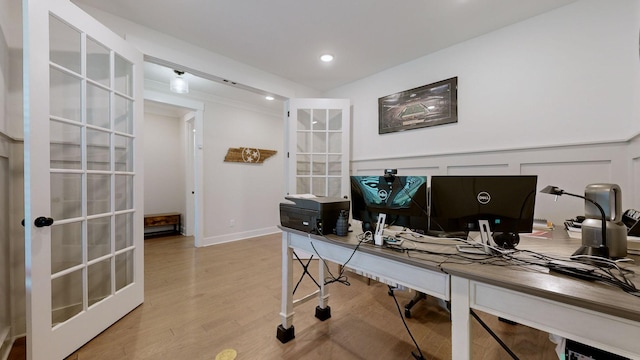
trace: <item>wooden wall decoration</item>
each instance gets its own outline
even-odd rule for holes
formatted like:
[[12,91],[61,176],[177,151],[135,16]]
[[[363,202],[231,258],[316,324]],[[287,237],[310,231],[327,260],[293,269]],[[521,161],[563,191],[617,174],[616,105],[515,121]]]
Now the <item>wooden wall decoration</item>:
[[262,163],[268,158],[276,154],[278,152],[274,150],[259,149],[255,148],[242,147],[238,148],[229,148],[227,153],[224,159],[225,162],[232,162],[255,163]]

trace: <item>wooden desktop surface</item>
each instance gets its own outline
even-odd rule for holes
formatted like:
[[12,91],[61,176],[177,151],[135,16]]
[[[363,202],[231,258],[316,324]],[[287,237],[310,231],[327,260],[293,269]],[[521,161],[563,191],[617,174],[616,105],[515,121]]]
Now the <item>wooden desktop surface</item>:
[[[542,267],[525,267],[517,265],[494,264],[461,260],[445,255],[411,252],[398,252],[368,243],[360,244],[358,251],[374,254],[428,269],[442,271],[449,274],[532,295],[538,297],[556,301],[591,310],[640,322],[640,297],[633,296],[614,286],[598,282],[579,279],[554,272],[550,273]],[[564,229],[559,229],[547,234],[548,238],[537,238],[522,236],[517,249],[530,251],[546,255],[567,258],[580,246],[580,240],[569,238]],[[416,243],[421,250],[430,250],[435,253],[456,254],[455,241],[437,238],[432,244]],[[626,275],[640,290],[640,256],[628,255],[634,262],[619,265],[636,273]],[[356,235],[352,233],[345,237],[330,235],[324,236],[325,240],[345,247],[354,248],[358,242]]]
[[[595,311],[636,321],[640,321],[640,297],[634,296],[614,286],[594,281],[583,280],[553,272],[538,271],[518,266],[500,266],[476,263],[462,264],[449,263],[443,265],[444,270],[449,274],[529,294],[538,297],[556,301]],[[580,241],[563,236],[564,230],[555,230],[553,238],[547,239],[529,238],[523,237],[517,248],[521,250],[529,250],[546,255],[568,257],[580,246]],[[636,273],[627,275],[628,279],[640,289],[640,256],[628,255],[634,262],[620,264],[621,267],[634,271]]]
[[[480,255],[458,253],[456,246],[460,241],[430,237],[414,238],[409,235],[403,237],[402,247],[416,249],[399,252],[369,243],[361,243],[357,253],[365,253],[377,258],[385,258],[400,264],[410,264],[405,271],[390,274],[381,269],[380,276],[408,283],[410,277],[413,284],[420,284],[428,295],[430,290],[441,299],[450,300],[451,307],[452,357],[456,359],[470,359],[472,338],[470,310],[475,309],[627,357],[640,359],[640,345],[635,341],[640,335],[640,298],[627,293],[619,287],[594,281],[584,280],[553,272],[540,265],[523,265],[508,259],[484,254]],[[513,257],[531,256],[533,252],[568,262],[571,254],[580,247],[580,240],[569,238],[564,229],[543,233],[538,237],[522,236]],[[289,234],[282,239],[291,242],[291,235],[296,238],[294,246],[311,251],[306,239],[320,247],[322,242],[345,248],[340,254],[347,255],[358,245],[357,234],[351,233],[345,237],[312,235],[286,228],[282,229]],[[280,328],[293,330],[293,306],[289,289],[292,281],[290,273],[287,277],[283,261],[283,297]],[[629,270],[626,278],[640,288],[639,266],[640,256],[629,256],[635,262],[619,264],[621,268]],[[430,273],[448,276],[446,289],[431,286],[431,281],[442,282],[442,277],[423,278],[415,268],[421,268]],[[328,293],[320,292],[321,309],[325,307]],[[283,251],[283,258],[291,264],[291,255]],[[323,247],[326,254],[332,253],[329,248]],[[285,250],[293,244],[283,244]],[[370,270],[375,274],[375,267]]]

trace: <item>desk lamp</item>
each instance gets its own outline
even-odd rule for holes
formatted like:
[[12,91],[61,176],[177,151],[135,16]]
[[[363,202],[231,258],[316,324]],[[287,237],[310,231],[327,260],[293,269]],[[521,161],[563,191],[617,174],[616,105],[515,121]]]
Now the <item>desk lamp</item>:
[[606,239],[607,235],[606,222],[606,217],[605,212],[599,204],[593,200],[583,196],[567,192],[555,186],[549,185],[539,192],[549,194],[556,196],[556,201],[558,196],[567,195],[581,198],[590,203],[594,204],[600,212],[601,216],[601,244],[585,244],[584,229],[582,229],[583,235],[583,244],[579,249],[575,251],[573,255],[586,255],[597,256],[605,258],[609,258],[609,251]]

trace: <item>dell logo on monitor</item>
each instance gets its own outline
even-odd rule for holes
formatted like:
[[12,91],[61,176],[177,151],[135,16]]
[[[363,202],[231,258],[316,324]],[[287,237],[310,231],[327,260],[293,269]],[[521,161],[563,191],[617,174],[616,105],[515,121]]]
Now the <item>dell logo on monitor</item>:
[[479,203],[485,205],[489,203],[491,199],[491,197],[489,193],[485,191],[483,191],[477,194],[477,199]]

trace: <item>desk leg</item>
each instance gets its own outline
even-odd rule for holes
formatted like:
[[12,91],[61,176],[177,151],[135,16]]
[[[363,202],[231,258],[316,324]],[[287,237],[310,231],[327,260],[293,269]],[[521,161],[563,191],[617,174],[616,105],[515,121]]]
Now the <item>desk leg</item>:
[[319,275],[318,273],[319,278],[318,281],[320,285],[319,292],[319,303],[316,309],[315,317],[322,321],[323,321],[331,317],[331,310],[329,306],[328,307],[329,293],[328,289],[325,284],[325,280],[328,276],[328,271],[327,271],[325,262],[320,259],[318,261]]
[[289,246],[289,240],[290,234],[287,232],[282,232],[282,282],[281,305],[281,310],[280,315],[281,319],[281,323],[277,328],[277,337],[283,344],[295,338],[294,328],[292,323],[294,314],[293,309],[293,272],[292,268],[293,250]]
[[470,283],[468,279],[452,276],[451,279],[451,310],[452,332],[452,359],[471,359],[471,343],[470,290],[469,292]]

